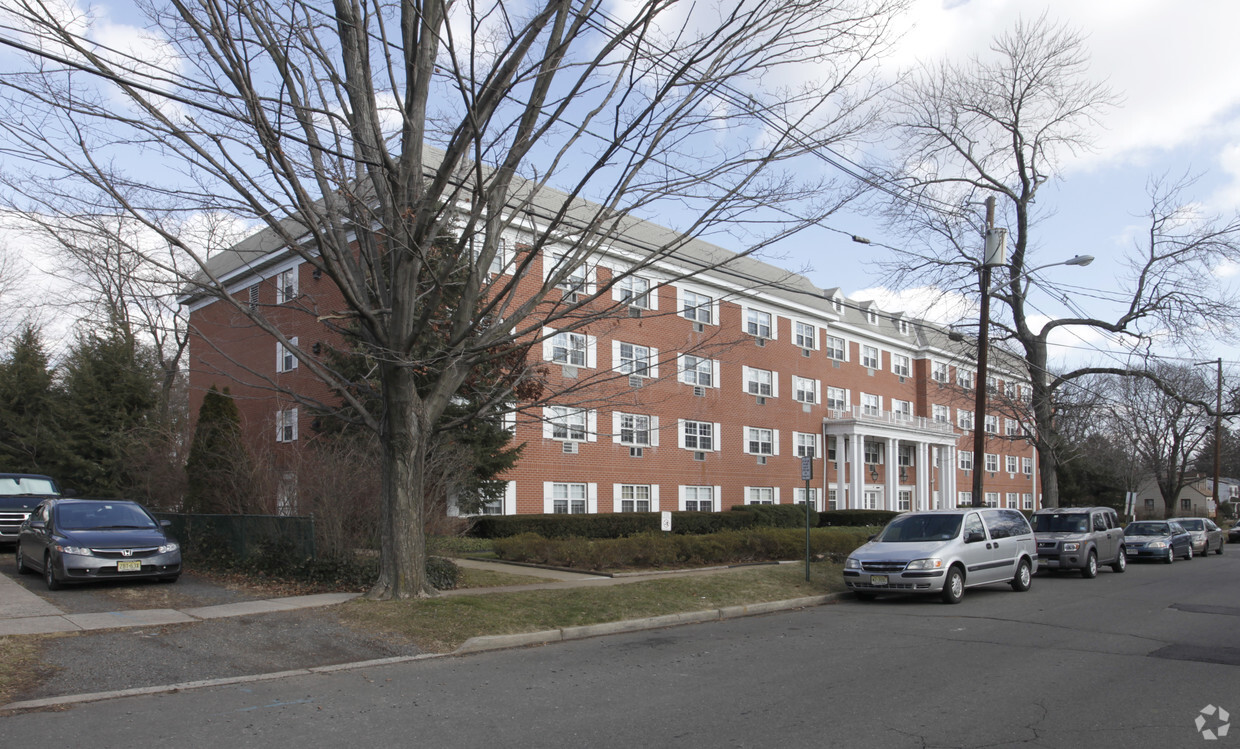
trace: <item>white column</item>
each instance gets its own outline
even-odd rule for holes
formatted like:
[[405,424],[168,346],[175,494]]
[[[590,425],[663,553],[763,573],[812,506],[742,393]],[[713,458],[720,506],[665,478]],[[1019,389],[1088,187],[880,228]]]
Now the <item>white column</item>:
[[836,459],[838,467],[836,483],[837,507],[847,509],[851,506],[847,499],[847,483],[846,474],[848,463],[847,459],[848,455],[847,450],[846,436],[842,434],[835,435],[836,443]]
[[888,437],[885,441],[885,475],[884,495],[885,499],[885,508],[891,511],[898,511],[898,440]]
[[949,444],[945,449],[944,459],[941,463],[943,472],[943,503],[945,507],[955,507],[957,490],[957,474],[958,470],[957,463],[957,447]]
[[860,507],[864,494],[864,475],[865,471],[864,454],[864,437],[859,431],[851,435],[850,450],[851,474],[850,479],[850,494],[849,507]]
[[914,494],[915,500],[915,509],[922,510],[930,509],[932,501],[929,478],[932,470],[931,452],[928,443],[918,441],[916,445],[915,464],[916,486]]

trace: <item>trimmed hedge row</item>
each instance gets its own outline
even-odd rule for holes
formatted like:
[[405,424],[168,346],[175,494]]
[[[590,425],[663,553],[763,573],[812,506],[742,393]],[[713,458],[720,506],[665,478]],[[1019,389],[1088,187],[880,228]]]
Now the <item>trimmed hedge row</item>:
[[819,527],[828,527],[845,526],[849,527],[868,526],[883,526],[899,513],[884,510],[850,509],[845,509],[821,513]]
[[[755,527],[743,530],[730,530],[707,535],[684,535],[650,532],[614,539],[561,538],[551,539],[529,533],[493,540],[493,550],[500,559],[560,567],[600,571],[627,568],[664,568],[792,560],[803,558],[805,551],[805,534],[803,529]],[[868,532],[860,529],[826,528],[812,530],[810,536],[810,555],[818,560],[842,561],[850,552],[867,541]]]
[[[552,539],[576,537],[598,539],[621,538],[660,530],[660,513],[605,513],[601,514],[555,514],[500,516],[483,516],[475,519],[469,535],[481,538],[498,539],[529,533]],[[804,528],[806,522],[804,505],[739,505],[726,512],[672,512],[672,533],[678,535],[700,535],[756,527]],[[837,512],[819,513],[811,510],[810,517],[811,528],[829,524],[824,521]],[[869,525],[885,523],[885,519],[878,523],[832,523],[836,525]]]

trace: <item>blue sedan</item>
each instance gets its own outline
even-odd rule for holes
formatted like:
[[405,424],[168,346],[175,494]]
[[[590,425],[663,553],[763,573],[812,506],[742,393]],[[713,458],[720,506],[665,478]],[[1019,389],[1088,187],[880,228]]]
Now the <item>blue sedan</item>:
[[1157,560],[1170,564],[1178,557],[1188,560],[1193,559],[1192,535],[1175,521],[1138,521],[1126,525],[1124,532],[1124,541],[1127,557],[1131,560]]

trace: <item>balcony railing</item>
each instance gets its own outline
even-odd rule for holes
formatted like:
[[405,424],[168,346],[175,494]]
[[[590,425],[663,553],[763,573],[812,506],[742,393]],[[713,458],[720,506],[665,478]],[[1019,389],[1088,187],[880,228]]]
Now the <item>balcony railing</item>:
[[829,421],[856,421],[897,426],[946,435],[954,434],[954,428],[951,423],[940,421],[925,417],[911,416],[896,412],[888,411],[879,411],[860,406],[853,406],[846,409],[828,409],[827,417]]

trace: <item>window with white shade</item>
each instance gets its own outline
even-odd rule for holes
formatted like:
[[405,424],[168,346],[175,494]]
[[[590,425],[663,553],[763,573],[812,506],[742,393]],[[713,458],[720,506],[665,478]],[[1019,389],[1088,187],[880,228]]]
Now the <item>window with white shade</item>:
[[745,452],[752,455],[769,456],[776,454],[776,440],[777,430],[765,428],[745,427]]
[[817,330],[815,326],[811,324],[797,321],[794,325],[794,337],[795,345],[804,349],[817,349]]
[[679,290],[681,301],[681,314],[685,319],[704,324],[712,324],[714,320],[713,311],[714,301],[712,297],[701,293],[685,290]]
[[775,397],[775,375],[772,371],[745,367],[744,370],[745,376],[746,392],[754,395],[766,397]]
[[819,382],[815,379],[793,376],[792,378],[794,399],[800,402],[810,404],[814,404],[818,402],[820,389]]
[[847,343],[844,338],[828,335],[826,338],[826,350],[827,356],[831,359],[839,361],[847,361]]
[[875,346],[861,345],[861,352],[862,366],[871,369],[881,369],[881,362],[879,350]]
[[717,387],[718,361],[687,354],[680,357],[680,378],[682,383],[703,387]]
[[892,370],[894,374],[903,377],[907,377],[911,376],[911,360],[909,356],[900,354],[893,354],[891,358],[892,364]]

